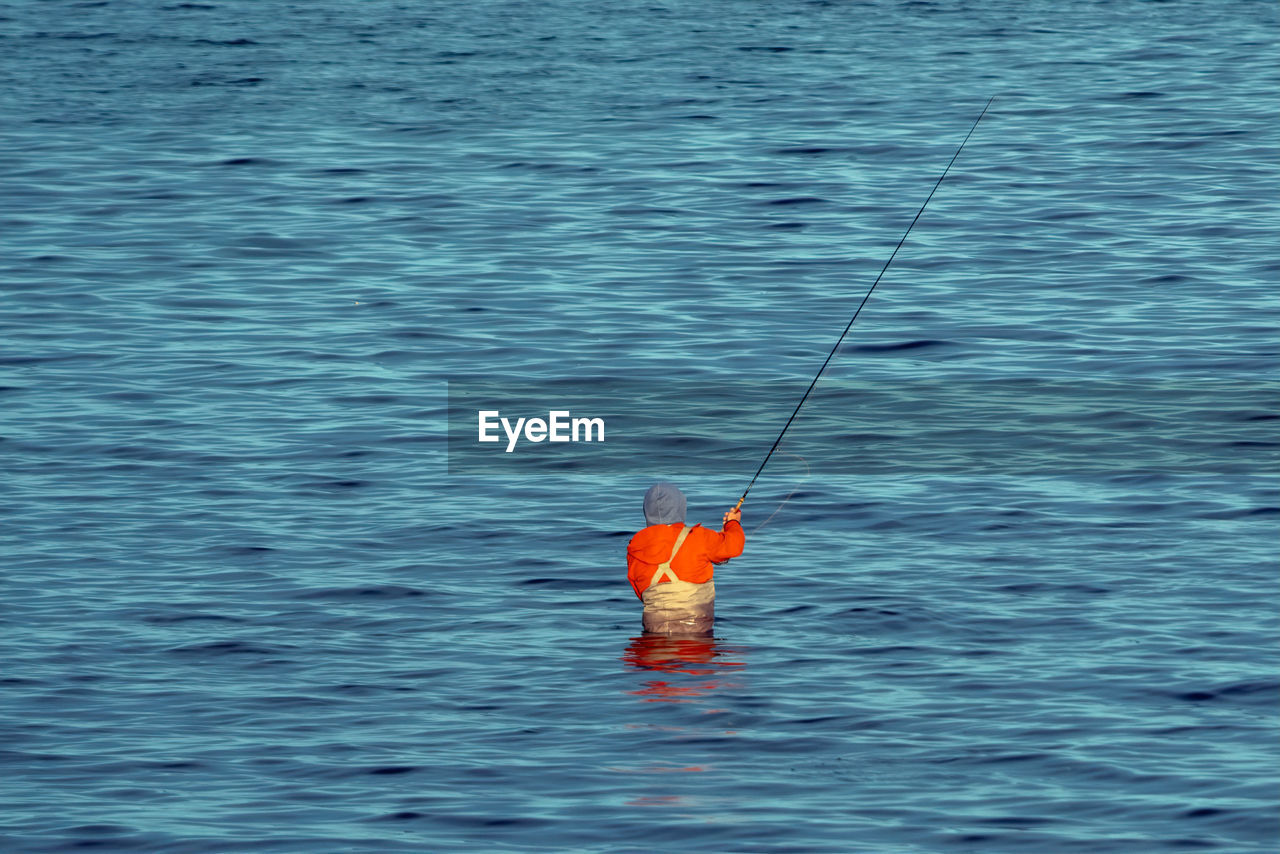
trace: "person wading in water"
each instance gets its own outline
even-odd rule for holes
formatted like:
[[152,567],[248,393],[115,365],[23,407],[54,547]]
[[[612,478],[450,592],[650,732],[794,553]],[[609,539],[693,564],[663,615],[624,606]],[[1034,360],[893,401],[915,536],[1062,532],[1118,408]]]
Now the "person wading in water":
[[740,509],[726,511],[720,532],[685,524],[686,498],[673,484],[662,482],[654,485],[645,494],[643,507],[647,526],[631,538],[627,547],[628,579],[644,606],[642,620],[645,633],[710,635],[714,624],[714,566],[742,554],[745,542]]

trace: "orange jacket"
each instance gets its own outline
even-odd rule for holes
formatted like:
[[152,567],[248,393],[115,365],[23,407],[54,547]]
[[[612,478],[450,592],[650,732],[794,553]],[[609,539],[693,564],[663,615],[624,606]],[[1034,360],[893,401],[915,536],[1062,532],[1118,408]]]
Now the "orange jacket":
[[[692,583],[705,583],[713,578],[713,563],[721,563],[742,554],[745,538],[741,525],[734,520],[724,524],[723,532],[717,532],[695,525],[690,531],[671,565],[672,572],[681,580]],[[627,548],[628,578],[637,596],[642,598],[644,591],[659,565],[667,560],[683,525],[679,523],[647,526],[631,538]]]

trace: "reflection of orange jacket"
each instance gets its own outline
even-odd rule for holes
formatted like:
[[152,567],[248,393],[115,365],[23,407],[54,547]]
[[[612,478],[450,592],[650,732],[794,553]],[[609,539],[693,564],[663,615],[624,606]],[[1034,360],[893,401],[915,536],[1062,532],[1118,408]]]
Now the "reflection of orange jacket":
[[[716,532],[696,525],[690,530],[678,554],[671,562],[671,570],[682,581],[699,584],[709,581],[713,578],[713,563],[721,563],[742,554],[745,538],[741,525],[735,521],[725,523],[723,532]],[[633,536],[628,545],[628,578],[639,598],[643,593],[660,564],[668,560],[676,540],[683,527],[681,523],[648,526]]]

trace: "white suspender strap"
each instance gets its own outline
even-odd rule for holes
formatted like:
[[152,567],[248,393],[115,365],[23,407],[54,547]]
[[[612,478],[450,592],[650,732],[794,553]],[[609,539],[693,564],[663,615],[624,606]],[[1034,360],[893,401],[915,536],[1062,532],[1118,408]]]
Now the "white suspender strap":
[[680,581],[671,569],[671,563],[683,544],[688,534],[692,530],[692,526],[684,525],[673,546],[670,557],[657,568],[651,577],[646,589],[659,581]]

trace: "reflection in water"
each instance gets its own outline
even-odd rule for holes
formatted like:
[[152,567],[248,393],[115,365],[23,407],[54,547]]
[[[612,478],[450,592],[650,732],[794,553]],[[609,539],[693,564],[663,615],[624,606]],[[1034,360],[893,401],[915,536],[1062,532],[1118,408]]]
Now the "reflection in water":
[[[632,638],[621,659],[633,667],[662,674],[667,678],[648,680],[642,689],[630,693],[643,697],[646,702],[663,702],[678,703],[693,702],[715,690],[730,685],[724,678],[726,673],[745,666],[744,662],[732,659],[741,657],[741,650],[728,647],[713,637],[699,636],[672,636],[648,633]],[[685,679],[678,674],[697,677],[693,680]]]
[[[647,633],[631,639],[621,659],[630,667],[653,674],[640,689],[627,692],[649,703],[702,704],[710,694],[718,689],[739,686],[728,678],[743,669],[742,647],[732,648],[710,636],[673,636]],[[635,765],[610,769],[625,774],[644,775],[634,779],[643,789],[625,803],[630,806],[691,809],[708,807],[713,799],[693,793],[680,780],[688,775],[699,777],[715,770],[703,750],[689,743],[687,739],[715,731],[722,735],[735,735],[734,731],[718,729],[719,713],[727,713],[729,709],[708,707],[694,710],[686,705],[687,710],[700,712],[699,723],[686,719],[682,712],[673,708],[664,725],[651,720],[627,727],[649,733],[644,750]]]

